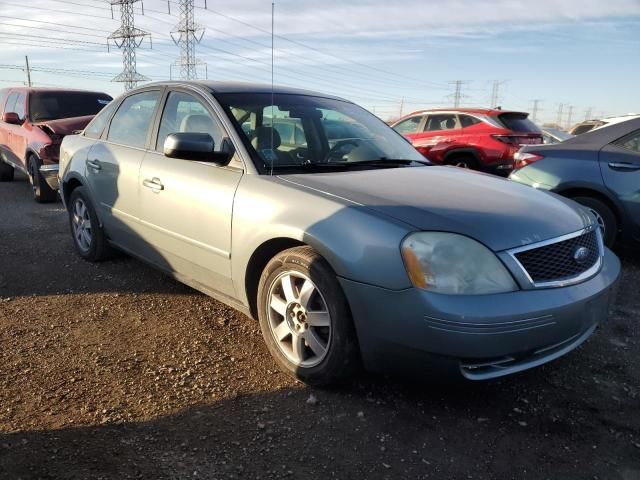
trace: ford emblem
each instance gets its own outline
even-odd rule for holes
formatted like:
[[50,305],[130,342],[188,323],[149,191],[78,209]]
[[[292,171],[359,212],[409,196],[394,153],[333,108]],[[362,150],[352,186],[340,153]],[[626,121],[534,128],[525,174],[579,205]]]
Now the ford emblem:
[[581,247],[577,249],[576,250],[573,257],[575,262],[579,265],[583,265],[589,258],[590,254],[590,252],[589,248],[585,247]]

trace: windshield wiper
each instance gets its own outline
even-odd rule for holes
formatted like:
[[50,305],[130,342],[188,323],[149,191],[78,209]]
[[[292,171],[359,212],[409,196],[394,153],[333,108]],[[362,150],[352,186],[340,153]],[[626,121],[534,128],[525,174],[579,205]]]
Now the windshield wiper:
[[416,163],[422,165],[431,165],[430,161],[424,160],[425,161],[419,160],[410,159],[392,158],[382,157],[378,159],[357,161],[351,162],[345,162],[345,165],[357,167],[358,166],[407,166],[413,163]]

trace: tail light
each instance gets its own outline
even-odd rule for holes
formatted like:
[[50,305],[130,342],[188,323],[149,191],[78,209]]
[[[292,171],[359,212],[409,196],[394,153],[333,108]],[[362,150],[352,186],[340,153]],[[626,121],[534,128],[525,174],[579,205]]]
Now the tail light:
[[536,144],[542,144],[543,142],[542,137],[537,135],[532,136],[514,135],[507,135],[493,134],[492,137],[497,140],[503,143],[508,144],[514,146]]
[[524,167],[540,160],[544,158],[544,156],[537,153],[521,152],[517,152],[514,156],[514,169],[516,170]]

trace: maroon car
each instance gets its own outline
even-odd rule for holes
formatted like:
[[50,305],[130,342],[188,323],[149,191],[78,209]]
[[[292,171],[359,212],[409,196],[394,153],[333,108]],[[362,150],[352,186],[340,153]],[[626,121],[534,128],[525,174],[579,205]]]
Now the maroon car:
[[13,181],[15,168],[28,174],[33,190],[34,199],[41,203],[55,201],[57,197],[57,175],[60,145],[64,136],[84,128],[99,111],[113,99],[106,93],[66,89],[34,88],[21,87],[0,90],[0,181]]
[[400,119],[391,125],[395,130],[409,139],[415,148],[431,161],[435,163],[474,169],[505,176],[509,175],[514,166],[514,155],[522,145],[539,144],[543,143],[542,132],[528,117],[528,113],[495,109],[479,109],[424,110],[412,113]]

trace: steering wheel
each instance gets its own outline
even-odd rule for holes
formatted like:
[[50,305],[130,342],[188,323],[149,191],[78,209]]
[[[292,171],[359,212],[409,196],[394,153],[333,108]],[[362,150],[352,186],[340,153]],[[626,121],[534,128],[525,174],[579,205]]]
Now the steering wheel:
[[[329,151],[326,155],[323,161],[326,163],[330,163],[334,161],[345,161],[344,156],[350,153],[354,148],[358,147],[361,143],[359,139],[347,139],[338,141]],[[353,148],[347,150],[344,148],[348,145],[353,145]]]

